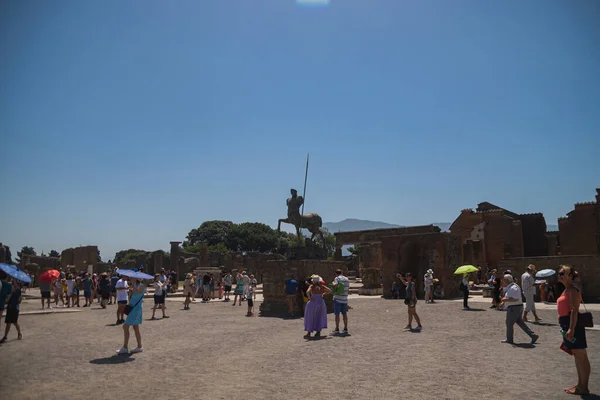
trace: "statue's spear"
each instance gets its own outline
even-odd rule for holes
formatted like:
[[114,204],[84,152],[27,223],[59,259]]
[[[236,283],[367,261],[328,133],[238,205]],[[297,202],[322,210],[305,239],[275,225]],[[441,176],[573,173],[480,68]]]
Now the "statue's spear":
[[307,180],[308,171],[309,163],[309,153],[307,153],[307,160],[306,164],[305,177],[303,195],[303,201],[304,199],[302,206],[301,215],[305,214],[304,213],[304,207],[306,190]]

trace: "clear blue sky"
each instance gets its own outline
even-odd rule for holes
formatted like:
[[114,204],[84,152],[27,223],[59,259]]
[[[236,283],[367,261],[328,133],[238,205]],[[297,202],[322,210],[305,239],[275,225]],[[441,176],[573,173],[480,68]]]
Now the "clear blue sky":
[[320,213],[326,222],[352,217],[410,225],[454,220],[461,210],[487,200],[519,213],[543,212],[549,224],[572,209],[573,202],[593,200],[600,177],[600,1],[468,1],[332,0],[327,8],[298,6],[294,0],[116,1],[11,1],[0,2],[0,117],[2,194],[0,198],[0,241],[10,245],[14,255],[24,245],[33,245],[38,252],[96,243],[107,260],[120,248],[168,249],[170,240],[181,240],[204,220],[260,221],[274,226],[286,214],[285,201],[292,186],[302,190],[306,152],[312,154],[305,211]]

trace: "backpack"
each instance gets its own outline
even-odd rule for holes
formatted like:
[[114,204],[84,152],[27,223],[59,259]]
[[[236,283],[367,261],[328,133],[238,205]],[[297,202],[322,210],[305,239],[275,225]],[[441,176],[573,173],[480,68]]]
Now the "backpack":
[[333,287],[333,295],[344,295],[345,289],[345,287],[344,282],[340,281],[339,281],[338,285]]
[[460,291],[465,291],[466,289],[466,287],[462,281],[463,280],[461,280],[459,288]]

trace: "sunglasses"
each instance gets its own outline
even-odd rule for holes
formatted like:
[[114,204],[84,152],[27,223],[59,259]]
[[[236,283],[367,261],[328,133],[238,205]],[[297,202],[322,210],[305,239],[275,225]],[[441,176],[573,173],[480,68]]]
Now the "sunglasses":
[[562,271],[558,273],[558,276],[563,276],[566,274],[564,273],[566,272]]

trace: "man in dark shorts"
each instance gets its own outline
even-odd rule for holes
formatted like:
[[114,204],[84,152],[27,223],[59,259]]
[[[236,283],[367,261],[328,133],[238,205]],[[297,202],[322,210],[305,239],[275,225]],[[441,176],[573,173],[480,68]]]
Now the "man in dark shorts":
[[50,282],[45,282],[40,280],[39,286],[41,294],[41,298],[42,310],[45,309],[45,301],[47,304],[47,308],[49,309],[51,308],[50,303],[51,299]]
[[110,280],[110,299],[108,304],[110,305],[114,303],[117,303],[117,298],[116,284],[119,280],[119,278],[115,272],[113,272],[111,277]]
[[223,278],[224,290],[224,300],[225,302],[230,301],[230,298],[229,298],[232,287],[232,283],[233,279],[231,272],[227,272],[224,276]]
[[294,311],[296,306],[298,294],[298,282],[293,275],[290,275],[288,279],[285,281],[284,288],[288,305],[288,313],[290,317],[294,317]]
[[99,287],[101,296],[101,308],[105,308],[110,296],[110,281],[106,272],[105,272],[101,274],[101,278],[99,283]]

